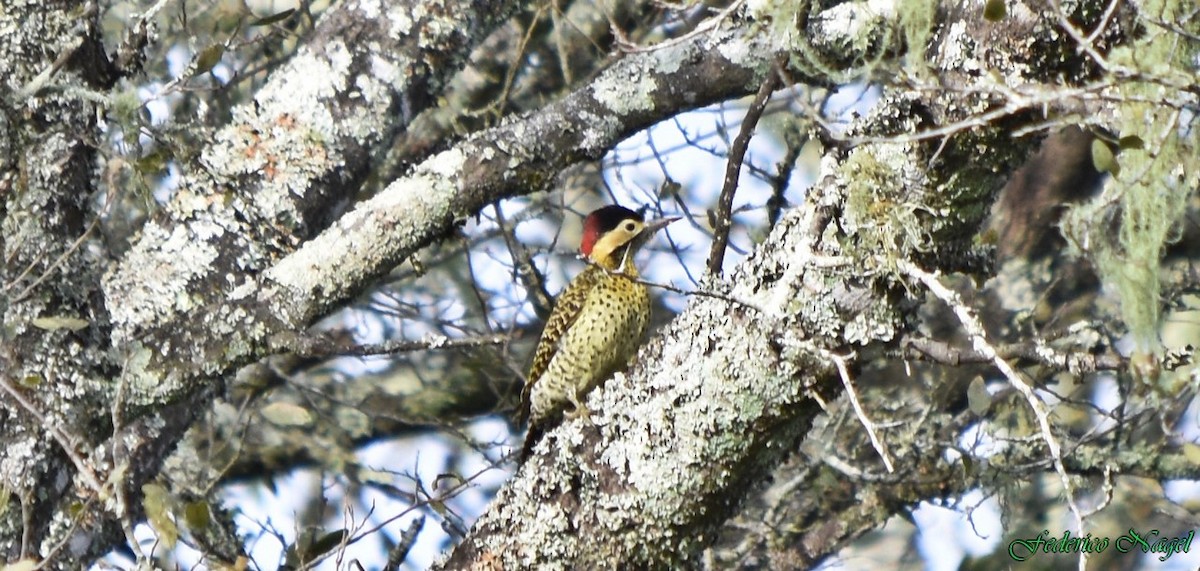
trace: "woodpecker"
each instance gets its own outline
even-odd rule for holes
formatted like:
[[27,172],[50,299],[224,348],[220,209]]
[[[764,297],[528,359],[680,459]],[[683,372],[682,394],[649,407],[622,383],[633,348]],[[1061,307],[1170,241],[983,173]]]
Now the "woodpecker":
[[580,250],[590,265],[558,295],[539,342],[522,395],[520,417],[530,423],[521,458],[528,458],[537,441],[564,416],[571,418],[589,415],[583,400],[591,390],[627,364],[639,345],[649,321],[651,304],[647,286],[638,282],[639,274],[633,259],[638,250],[659,230],[679,218],[663,218],[647,222],[640,213],[614,205],[598,208],[585,218]]

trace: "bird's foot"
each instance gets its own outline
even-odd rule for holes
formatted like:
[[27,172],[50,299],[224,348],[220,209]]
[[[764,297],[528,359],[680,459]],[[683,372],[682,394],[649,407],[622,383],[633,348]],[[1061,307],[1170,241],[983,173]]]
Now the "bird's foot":
[[575,398],[569,399],[574,407],[563,414],[568,419],[573,420],[578,418],[582,418],[591,423],[590,411],[587,406],[583,403],[581,399]]

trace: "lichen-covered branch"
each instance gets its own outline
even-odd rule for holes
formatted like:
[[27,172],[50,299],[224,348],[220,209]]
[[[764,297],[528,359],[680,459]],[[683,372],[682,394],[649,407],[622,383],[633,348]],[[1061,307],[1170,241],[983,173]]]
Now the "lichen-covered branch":
[[[999,22],[976,3],[744,2],[692,6],[662,18],[657,3],[634,2],[600,15],[581,1],[571,6],[590,18],[579,36],[617,49],[599,72],[595,56],[573,65],[575,45],[548,37],[538,6],[526,6],[506,53],[561,47],[560,70],[534,69],[462,93],[512,98],[492,109],[504,119],[484,130],[412,132],[402,174],[353,207],[390,140],[433,104],[472,49],[520,7],[516,2],[349,0],[327,9],[293,57],[261,78],[262,85],[222,126],[190,133],[199,148],[177,158],[178,185],[123,252],[93,235],[122,186],[102,151],[113,134],[95,118],[118,115],[112,85],[139,67],[152,22],[139,20],[115,70],[105,53],[98,2],[65,1],[6,5],[0,16],[0,243],[3,247],[0,356],[0,444],[0,557],[46,561],[46,567],[80,568],[131,536],[132,525],[146,518],[167,525],[161,486],[142,492],[201,412],[221,425],[217,440],[234,440],[248,412],[289,425],[315,412],[328,418],[307,442],[261,450],[243,464],[201,444],[183,447],[167,469],[184,497],[206,496],[220,477],[309,460],[312,441],[357,443],[389,433],[421,416],[490,410],[497,394],[466,366],[422,387],[425,400],[380,398],[375,377],[354,386],[315,376],[273,393],[272,409],[211,404],[219,395],[252,401],[290,375],[282,367],[264,385],[227,383],[243,367],[276,353],[305,349],[305,329],[502,199],[545,190],[572,165],[601,158],[631,134],[695,108],[753,93],[772,72],[785,82],[825,87],[866,77],[880,86],[874,109],[842,127],[815,117],[810,136],[824,143],[818,181],[793,211],[772,213],[772,233],[727,280],[715,279],[630,369],[590,396],[591,419],[571,421],[552,432],[443,566],[658,567],[693,565],[758,483],[777,470],[841,403],[842,383],[853,383],[874,420],[871,368],[899,355],[899,340],[927,334],[930,283],[908,279],[923,272],[963,272],[963,283],[936,284],[965,292],[991,273],[989,250],[975,238],[1004,179],[1044,132],[1069,121],[1096,128],[1092,161],[1120,184],[1067,219],[1068,236],[1119,287],[1146,361],[1152,363],[1161,315],[1157,265],[1198,175],[1177,165],[1197,157],[1196,130],[1183,128],[1195,107],[1194,47],[1195,23],[1166,51],[1161,36],[1180,26],[1173,2],[1145,17],[1140,4],[1121,2],[1008,2]],[[1044,398],[1028,389],[1026,400],[988,411],[990,394],[956,375],[930,398],[939,423],[932,439],[907,438],[924,425],[873,424],[899,466],[927,466],[938,478],[952,478],[955,467],[891,444],[932,443],[954,451],[967,414],[1025,414]],[[887,517],[951,487],[920,479],[888,490],[857,488],[875,496],[857,504],[831,491],[823,508],[845,517],[778,537],[804,543],[796,556],[806,564],[819,560]],[[1044,413],[1041,434],[1015,434],[1025,461],[1050,441],[1079,445],[1057,456],[1066,490],[1074,473],[1107,480],[1115,470],[1187,474],[1172,451],[1099,463],[1101,445],[1069,438],[1077,427]],[[810,478],[855,473],[871,484],[875,448],[829,451],[806,469]],[[212,509],[220,520],[202,534],[213,567],[242,556],[228,515]],[[1063,342],[1039,362],[1081,373],[1069,355],[1103,345]],[[1184,382],[1155,384],[1154,367],[1145,366],[1138,388],[1153,397],[1182,395]],[[925,346],[951,356],[966,318]],[[286,407],[301,391],[321,392],[329,406]],[[644,27],[634,47],[621,26],[635,20]],[[963,479],[983,487],[1004,465]],[[1010,355],[974,348],[1008,371]],[[967,297],[955,305],[965,316],[978,308]],[[1172,411],[1149,403],[1166,426]],[[393,413],[368,415],[366,401]],[[1157,428],[1146,413],[1133,427]],[[656,32],[680,34],[655,46]],[[1137,271],[1117,269],[1132,257]],[[493,60],[478,69],[506,69]]]
[[[72,92],[102,91],[112,86],[112,70],[99,39],[95,5],[62,2],[44,6],[34,3],[7,5],[0,12],[0,187],[0,244],[3,248],[3,264],[0,268],[0,309],[3,313],[3,328],[0,332],[0,372],[9,388],[22,391],[24,404],[5,391],[0,403],[0,558],[15,560],[54,546],[44,542],[48,528],[66,529],[72,519],[47,506],[75,484],[83,495],[96,493],[94,487],[68,458],[88,455],[95,441],[79,438],[101,430],[108,418],[74,412],[96,409],[106,416],[109,385],[103,381],[113,370],[105,355],[104,325],[108,309],[96,296],[104,259],[82,239],[95,229],[89,214],[89,202],[95,189],[91,175],[96,151],[78,135],[96,129],[96,105]],[[116,500],[108,507],[122,516],[129,507]]]
[[236,109],[231,124],[212,134],[163,215],[145,225],[134,248],[108,270],[102,243],[87,240],[98,216],[89,209],[94,155],[88,142],[95,134],[95,102],[105,103],[113,74],[98,39],[96,3],[57,3],[54,10],[20,6],[4,12],[6,37],[0,59],[9,88],[4,102],[4,272],[6,381],[29,392],[41,418],[73,437],[95,472],[116,474],[111,491],[73,486],[88,502],[81,512],[71,491],[74,474],[61,451],[42,445],[45,426],[15,407],[1,407],[5,447],[0,457],[2,501],[24,509],[1,509],[0,540],[5,558],[53,557],[53,564],[73,569],[111,547],[115,520],[128,524],[140,516],[140,485],[152,475],[189,425],[221,373],[255,356],[254,342],[269,329],[242,308],[230,307],[230,292],[322,228],[365,179],[371,156],[403,123],[395,117],[402,106],[417,112],[434,100],[442,84],[478,38],[503,19],[514,4],[460,2],[442,12],[423,9],[420,2],[346,2],[326,12],[307,45],[257,92],[253,102]]
[[[619,564],[635,568],[694,567],[719,526],[753,487],[787,457],[841,384],[827,355],[878,354],[912,326],[916,306],[909,300],[914,288],[896,268],[916,262],[933,270],[984,272],[986,254],[971,242],[1010,169],[1029,155],[1034,140],[1012,136],[1038,121],[1031,98],[982,86],[978,101],[950,91],[886,89],[871,114],[853,123],[845,136],[857,146],[829,151],[822,163],[822,179],[727,281],[712,284],[727,299],[700,297],[640,354],[633,369],[612,379],[589,398],[590,420],[571,421],[551,432],[440,569],[463,569],[485,564],[506,568],[590,568]],[[788,59],[789,71],[804,74],[839,64],[815,53],[833,34],[862,24],[886,37],[891,33],[924,43],[928,66],[969,93],[981,81],[975,71],[983,60],[1016,85],[1033,77],[1056,82],[1063,67],[1089,67],[1085,56],[1069,55],[1037,67],[992,61],[994,53],[1019,53],[1037,34],[1053,34],[1058,18],[1049,10],[1021,11],[1013,24],[1025,33],[1001,32],[983,22],[981,10],[928,13],[927,29],[919,31],[913,14],[852,14],[864,6],[848,2],[812,18],[786,19],[777,5],[762,10],[780,26],[808,22],[810,35],[776,28],[788,49],[804,50],[805,57]],[[934,484],[907,497],[882,499],[882,511],[858,501],[859,521],[833,521],[802,558],[814,563],[936,488]],[[896,53],[875,45],[859,54],[864,60]],[[999,102],[988,121],[972,120]],[[1105,41],[1120,41],[1119,25]]]
[[258,297],[266,305],[287,309],[280,319],[300,326],[362,287],[367,278],[378,275],[425,246],[499,198],[532,192],[543,188],[559,171],[576,162],[597,158],[629,134],[687,108],[719,101],[742,93],[765,72],[766,62],[755,52],[754,38],[736,37],[730,31],[717,41],[697,40],[666,50],[625,57],[584,87],[534,114],[482,132],[420,164],[410,173],[339,219],[336,224],[269,269]]
[[[329,367],[301,368],[314,365],[290,355],[271,357],[240,370],[224,401],[218,401],[197,423],[198,430],[191,431],[176,455],[169,459],[163,469],[176,481],[198,487],[243,480],[268,478],[308,465],[337,466],[354,460],[352,451],[365,444],[429,431],[429,427],[454,426],[468,419],[496,411],[505,395],[519,394],[520,380],[498,347],[479,347],[467,349],[439,348],[412,353],[383,372],[361,374],[351,382]],[[295,414],[272,421],[272,407]],[[528,351],[527,342],[517,345],[520,355]],[[450,371],[430,375],[428,371]]]
[[105,293],[120,310],[113,312],[113,341],[123,352],[132,401],[142,403],[171,399],[195,380],[220,373],[256,355],[268,333],[305,327],[294,307],[286,305],[236,305],[257,289],[258,275],[326,227],[366,177],[370,156],[402,123],[394,118],[401,107],[420,109],[430,101],[456,61],[464,58],[472,43],[498,21],[506,11],[465,2],[440,14],[414,9],[406,3],[387,4],[366,0],[345,4],[324,15],[313,41],[274,75],[274,79],[257,92],[253,103],[235,109],[233,122],[216,133],[169,207],[167,221],[147,223],[138,242],[105,280]]
[[416,118],[411,128],[398,137],[383,171],[394,178],[401,169],[427,157],[438,145],[492,125],[511,112],[522,113],[539,109],[550,95],[556,97],[585,82],[606,61],[614,41],[612,27],[640,30],[643,34],[655,28],[655,3],[645,1],[624,1],[600,5],[588,0],[578,0],[550,6],[529,6],[526,12],[495,32],[473,52],[470,62],[447,87],[444,94],[445,104],[429,110]]

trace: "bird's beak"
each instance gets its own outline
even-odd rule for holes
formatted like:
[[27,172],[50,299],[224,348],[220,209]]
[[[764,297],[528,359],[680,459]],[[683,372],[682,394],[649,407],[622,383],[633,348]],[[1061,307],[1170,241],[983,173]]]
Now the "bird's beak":
[[671,223],[680,219],[679,217],[666,217],[658,219],[650,220],[645,223],[641,232],[634,238],[634,250],[638,249],[652,238],[654,234]]
[[680,219],[680,217],[665,217],[658,219],[652,220],[645,223],[642,234],[648,237],[657,232],[671,223]]

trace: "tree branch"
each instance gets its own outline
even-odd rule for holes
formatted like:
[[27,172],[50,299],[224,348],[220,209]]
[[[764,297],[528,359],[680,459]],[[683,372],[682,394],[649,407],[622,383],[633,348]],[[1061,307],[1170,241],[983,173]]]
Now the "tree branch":
[[714,218],[714,238],[707,264],[707,272],[713,276],[721,276],[732,220],[732,204],[737,188],[744,157],[756,126],[772,94],[779,84],[779,72],[777,64],[763,81],[744,117],[737,135],[730,148],[723,184]]

